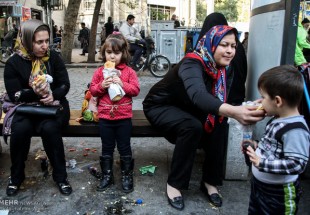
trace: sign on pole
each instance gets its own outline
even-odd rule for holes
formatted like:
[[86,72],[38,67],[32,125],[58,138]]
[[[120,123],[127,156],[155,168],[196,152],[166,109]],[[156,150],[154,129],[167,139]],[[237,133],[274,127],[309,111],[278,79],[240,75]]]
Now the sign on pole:
[[31,8],[25,7],[23,5],[22,10],[22,21],[25,21],[31,19]]

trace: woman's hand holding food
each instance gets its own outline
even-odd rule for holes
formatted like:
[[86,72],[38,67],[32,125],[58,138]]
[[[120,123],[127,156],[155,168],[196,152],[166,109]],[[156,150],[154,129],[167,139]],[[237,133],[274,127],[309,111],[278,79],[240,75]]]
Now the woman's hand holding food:
[[38,85],[34,85],[33,88],[34,92],[38,95],[42,97],[46,97],[49,93],[49,85],[46,81],[45,83]]
[[53,95],[51,94],[53,93],[50,93],[48,94],[42,97],[44,98],[40,99],[40,103],[41,102],[46,105],[49,104],[53,103],[54,99]]

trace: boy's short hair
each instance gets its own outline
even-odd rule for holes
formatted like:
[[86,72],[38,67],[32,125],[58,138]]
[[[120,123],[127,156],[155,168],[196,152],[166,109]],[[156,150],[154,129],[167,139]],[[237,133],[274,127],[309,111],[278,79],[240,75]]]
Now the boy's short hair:
[[113,52],[122,52],[121,64],[122,63],[128,64],[126,63],[128,63],[130,58],[131,58],[129,51],[129,45],[127,41],[124,36],[120,33],[118,32],[113,32],[113,33],[109,35],[106,39],[104,45],[103,43],[102,54],[103,62],[106,62],[106,58],[105,53],[106,49],[111,46]]
[[135,18],[135,16],[130,14],[130,15],[127,16],[127,20],[126,21],[130,20]]
[[258,89],[262,89],[264,91],[269,95],[272,100],[275,96],[279,96],[284,99],[289,107],[294,107],[298,106],[301,101],[303,94],[303,79],[301,73],[294,66],[290,65],[282,65],[270,69],[265,72],[259,77],[258,84]]

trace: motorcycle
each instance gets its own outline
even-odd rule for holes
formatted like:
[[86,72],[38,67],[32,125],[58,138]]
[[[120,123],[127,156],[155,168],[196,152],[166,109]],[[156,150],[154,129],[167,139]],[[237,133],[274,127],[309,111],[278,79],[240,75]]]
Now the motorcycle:
[[161,77],[165,76],[167,72],[171,69],[171,64],[169,59],[165,56],[160,54],[156,54],[156,49],[154,40],[150,37],[146,37],[145,39],[145,43],[143,44],[139,44],[144,48],[138,64],[135,66],[137,71],[145,71],[143,70],[147,69],[150,71],[153,76],[157,77]]

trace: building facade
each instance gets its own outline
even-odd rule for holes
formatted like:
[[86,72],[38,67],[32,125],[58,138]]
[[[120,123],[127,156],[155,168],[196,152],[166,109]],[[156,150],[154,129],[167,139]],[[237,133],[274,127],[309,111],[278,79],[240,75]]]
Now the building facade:
[[[151,21],[158,20],[170,20],[173,13],[176,14],[180,21],[184,21],[184,25],[191,27],[195,25],[196,15],[196,0],[123,0],[103,0],[99,15],[99,20],[97,28],[98,34],[97,41],[98,45],[100,42],[99,35],[102,28],[110,15],[113,19],[115,24],[118,28],[124,22],[129,14],[133,14],[136,18],[136,26],[139,30],[144,29],[148,30],[149,33],[152,30]],[[0,35],[2,39],[10,28],[11,23],[15,23],[18,27],[22,21],[29,19],[38,19],[48,24],[52,27],[52,22],[59,27],[64,26],[64,22],[66,10],[68,4],[68,0],[49,0],[51,7],[45,7],[47,0],[0,0]],[[96,0],[82,0],[80,7],[76,25],[76,38],[80,28],[80,23],[84,22],[89,29],[90,29]],[[74,45],[78,46],[79,42],[75,39]]]

